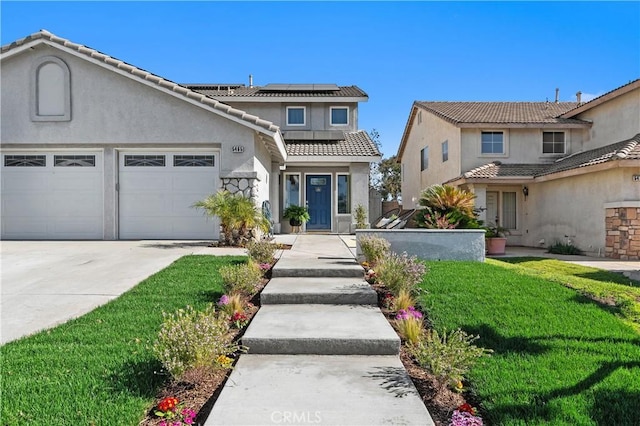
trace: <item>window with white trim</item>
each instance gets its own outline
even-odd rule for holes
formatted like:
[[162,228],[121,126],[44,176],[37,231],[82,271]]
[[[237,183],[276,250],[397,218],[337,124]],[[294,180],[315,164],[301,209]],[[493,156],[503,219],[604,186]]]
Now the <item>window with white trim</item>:
[[4,155],[4,167],[46,167],[46,155]]
[[330,107],[330,123],[332,126],[347,125],[349,124],[349,107]]
[[502,192],[502,222],[501,226],[507,229],[511,230],[515,230],[517,227],[517,211],[516,207],[517,192]]
[[481,134],[481,154],[505,154],[504,145],[504,132],[500,131],[483,131]]
[[544,131],[543,134],[543,139],[542,144],[543,154],[565,154],[565,132],[557,131]]
[[429,163],[428,147],[426,147],[421,150],[420,160],[421,158],[421,171],[427,170]]
[[291,106],[286,108],[286,124],[289,126],[304,126],[306,123],[306,108],[302,106]]
[[292,205],[300,206],[300,174],[285,173],[284,198],[284,209]]
[[337,174],[338,208],[338,214],[347,214],[351,212],[350,205],[351,205],[350,194],[350,176],[346,174]]

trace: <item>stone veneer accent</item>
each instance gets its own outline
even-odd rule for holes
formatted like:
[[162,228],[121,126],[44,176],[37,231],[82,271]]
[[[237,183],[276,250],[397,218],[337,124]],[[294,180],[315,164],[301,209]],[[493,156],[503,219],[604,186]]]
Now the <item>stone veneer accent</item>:
[[611,258],[625,260],[640,260],[640,207],[623,207],[618,207],[606,208],[606,237],[605,256]]
[[258,178],[237,178],[221,178],[221,188],[228,191],[232,194],[241,193],[245,197],[254,200],[256,199],[258,194],[257,187]]

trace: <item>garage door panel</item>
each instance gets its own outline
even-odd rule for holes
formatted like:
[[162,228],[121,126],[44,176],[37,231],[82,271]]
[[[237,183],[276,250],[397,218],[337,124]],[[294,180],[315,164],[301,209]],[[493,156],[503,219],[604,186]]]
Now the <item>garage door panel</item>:
[[[217,191],[219,168],[210,166],[188,166],[183,162],[181,166],[174,166],[174,155],[194,155],[172,151],[159,151],[140,153],[121,153],[119,164],[119,221],[120,239],[217,239],[218,231],[214,221],[203,216],[201,211],[190,207],[196,202]],[[154,167],[148,166],[125,166],[125,156],[149,159],[165,156],[166,160],[163,166]],[[216,156],[216,153],[198,153],[198,155]]]
[[[49,151],[33,151],[28,153],[10,152],[2,152],[2,238],[9,239],[103,239],[103,212],[104,208],[102,151],[81,151],[76,153]],[[93,166],[81,167],[54,166],[54,158],[58,155],[68,158],[69,155],[90,156],[93,160]],[[40,156],[46,159],[44,167],[8,166],[4,156],[14,157],[19,156]]]

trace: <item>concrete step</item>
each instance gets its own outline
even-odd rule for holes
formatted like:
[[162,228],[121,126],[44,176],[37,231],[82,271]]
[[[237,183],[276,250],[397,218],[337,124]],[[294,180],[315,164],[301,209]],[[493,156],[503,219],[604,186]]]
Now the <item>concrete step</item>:
[[268,284],[261,293],[260,300],[262,305],[273,304],[341,304],[364,305],[377,305],[377,294],[366,281],[361,278],[329,278],[307,277],[299,278],[287,277],[272,278]]
[[290,256],[286,256],[286,252],[275,265],[272,270],[272,277],[341,277],[364,278],[364,271],[362,266],[358,264],[354,258],[349,256],[342,257],[318,256],[313,258]]
[[339,425],[435,425],[402,364],[397,356],[327,356],[305,355],[242,355],[204,424],[208,426],[219,425],[254,425],[277,424],[301,425],[316,424]]
[[372,306],[342,305],[321,305],[317,304],[293,305],[263,305],[251,322],[242,339],[242,344],[248,346],[250,354],[293,354],[342,355],[395,355],[399,354],[400,340],[378,307]]

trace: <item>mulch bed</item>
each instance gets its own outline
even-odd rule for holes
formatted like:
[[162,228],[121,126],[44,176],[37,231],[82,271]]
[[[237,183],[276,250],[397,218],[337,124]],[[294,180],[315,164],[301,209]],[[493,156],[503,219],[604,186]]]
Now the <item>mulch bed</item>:
[[[199,412],[195,424],[203,424],[211,410],[232,370],[222,370],[196,369],[186,373],[178,380],[171,380],[160,390],[157,396],[158,401],[169,396],[175,397],[187,407]],[[434,376],[430,374],[418,365],[405,348],[401,346],[400,357],[419,394],[437,426],[448,426],[453,411],[465,402],[464,396],[447,388],[439,389]],[[250,301],[254,306],[246,311],[250,321],[258,311],[259,301],[259,294],[268,282],[270,277],[266,277]],[[139,424],[143,426],[156,426],[162,421],[153,414],[155,407],[148,412],[147,417]],[[371,285],[378,294],[379,300],[387,293],[380,285]],[[381,310],[387,319],[391,321],[394,314],[380,305]],[[234,330],[234,340],[239,341],[246,328],[239,330]],[[236,354],[236,359],[241,354]]]

